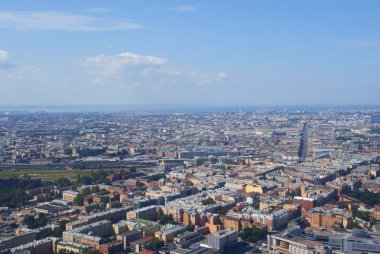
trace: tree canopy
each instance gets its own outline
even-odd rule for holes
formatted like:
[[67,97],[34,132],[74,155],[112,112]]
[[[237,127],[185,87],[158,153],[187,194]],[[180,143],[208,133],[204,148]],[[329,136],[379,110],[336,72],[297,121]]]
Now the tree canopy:
[[372,192],[367,189],[363,189],[365,190],[359,190],[351,191],[349,194],[349,196],[353,197],[359,200],[367,205],[373,206],[379,204],[380,204],[380,193],[376,193]]
[[144,247],[149,250],[156,251],[164,245],[164,242],[161,240],[155,237],[151,239]]
[[250,227],[248,227],[244,228],[242,232],[239,233],[239,236],[242,240],[247,241],[252,243],[257,242],[257,241],[266,239],[267,233],[268,233],[268,229],[265,227],[266,228],[261,228],[254,226]]
[[23,218],[23,223],[27,225],[29,229],[33,229],[47,225],[47,219],[45,214],[41,213],[39,213],[37,217],[37,219],[35,216],[31,215],[25,215],[24,220]]

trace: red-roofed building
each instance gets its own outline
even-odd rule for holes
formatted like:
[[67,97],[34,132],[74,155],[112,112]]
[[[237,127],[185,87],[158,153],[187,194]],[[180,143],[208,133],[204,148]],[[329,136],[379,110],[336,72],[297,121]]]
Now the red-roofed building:
[[105,244],[100,245],[99,248],[99,252],[102,254],[110,254],[119,253],[123,251],[124,251],[123,246],[123,242],[121,241],[113,241],[113,242]]
[[157,252],[150,250],[144,249],[139,252],[141,254],[154,254]]

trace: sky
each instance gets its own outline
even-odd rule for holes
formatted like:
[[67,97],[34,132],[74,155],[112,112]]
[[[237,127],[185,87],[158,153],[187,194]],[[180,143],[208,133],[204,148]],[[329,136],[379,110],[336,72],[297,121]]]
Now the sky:
[[315,1],[293,0],[200,0],[196,1],[164,0],[80,0],[53,1],[49,0],[0,1],[0,105],[179,105],[263,105],[330,104],[339,105],[380,104],[380,1],[374,0],[323,0]]

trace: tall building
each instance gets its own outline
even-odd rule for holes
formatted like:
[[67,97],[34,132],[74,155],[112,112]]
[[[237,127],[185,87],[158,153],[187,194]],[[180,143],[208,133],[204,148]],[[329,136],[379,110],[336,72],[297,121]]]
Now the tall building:
[[238,231],[232,230],[219,230],[209,237],[207,243],[208,247],[211,248],[217,249],[221,252],[223,252],[226,247],[229,247],[234,245],[237,244],[238,240]]

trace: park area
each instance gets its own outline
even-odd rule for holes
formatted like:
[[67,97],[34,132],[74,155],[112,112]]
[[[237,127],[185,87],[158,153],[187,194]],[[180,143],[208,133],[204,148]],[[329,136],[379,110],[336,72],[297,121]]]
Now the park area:
[[53,181],[61,178],[65,178],[69,179],[73,181],[77,179],[77,177],[78,173],[81,177],[91,175],[91,170],[79,170],[57,169],[42,169],[38,170],[35,169],[31,170],[24,169],[20,170],[1,170],[0,173],[0,179],[17,178],[21,178],[25,176],[30,176],[32,179],[51,180]]

